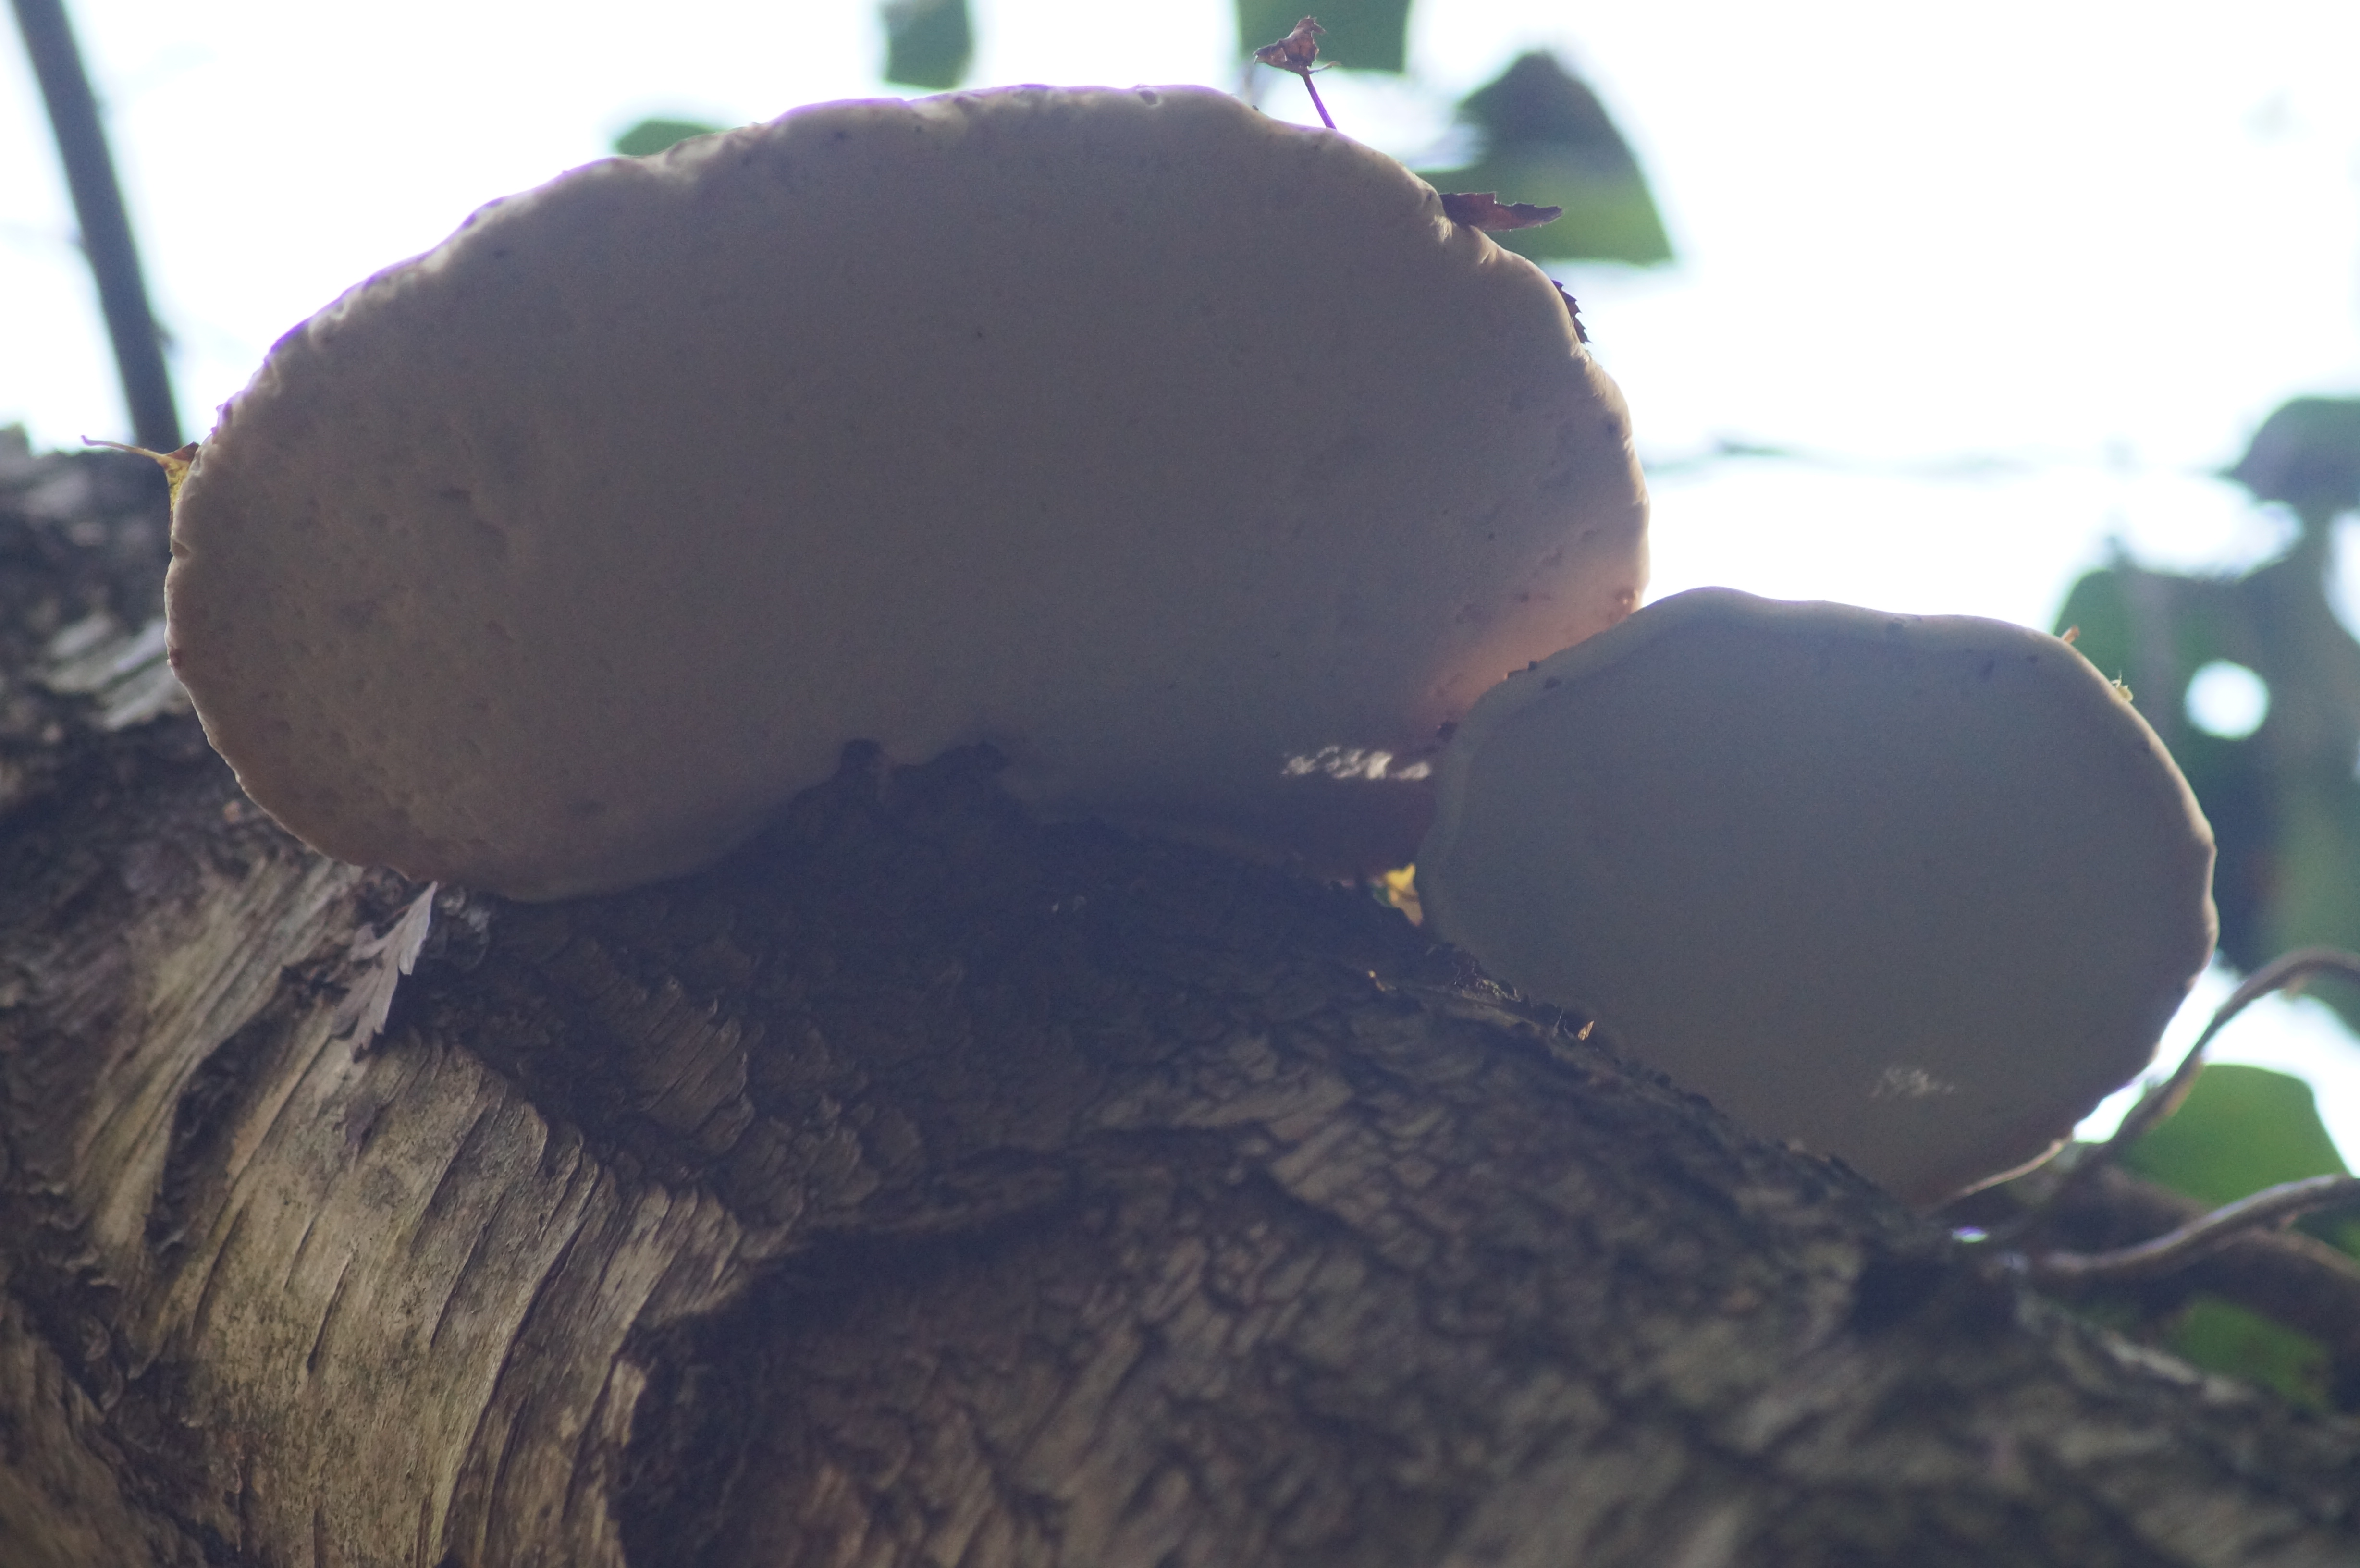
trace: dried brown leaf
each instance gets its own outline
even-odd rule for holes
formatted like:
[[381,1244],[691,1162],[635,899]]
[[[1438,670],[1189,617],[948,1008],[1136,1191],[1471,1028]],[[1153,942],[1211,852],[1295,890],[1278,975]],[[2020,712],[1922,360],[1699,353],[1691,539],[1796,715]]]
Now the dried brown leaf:
[[1590,342],[1585,326],[1581,319],[1578,301],[1561,281],[1552,278],[1552,282],[1555,286],[1568,312],[1579,343],[1586,344]]
[[1307,16],[1300,19],[1285,38],[1254,50],[1254,58],[1265,65],[1306,75],[1312,68],[1319,49],[1316,38],[1326,31],[1314,17]]
[[391,928],[381,935],[366,931],[349,942],[349,956],[360,970],[336,1012],[333,1034],[352,1040],[355,1055],[365,1051],[386,1024],[400,978],[411,974],[432,922],[438,884],[430,884],[406,909]]
[[1324,31],[1314,16],[1301,18],[1286,38],[1254,51],[1254,58],[1262,63],[1295,74],[1303,81],[1323,124],[1331,131],[1337,128],[1336,122],[1326,107],[1312,79],[1318,48],[1317,39]]
[[1564,212],[1561,206],[1542,206],[1527,203],[1502,204],[1493,192],[1474,193],[1442,193],[1440,199],[1447,215],[1456,223],[1483,231],[1503,231],[1535,227],[1553,222]]

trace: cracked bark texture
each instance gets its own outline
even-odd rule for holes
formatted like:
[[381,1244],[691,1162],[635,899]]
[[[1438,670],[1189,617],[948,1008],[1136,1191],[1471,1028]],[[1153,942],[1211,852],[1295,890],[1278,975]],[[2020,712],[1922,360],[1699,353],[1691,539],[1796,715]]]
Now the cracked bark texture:
[[[313,857],[246,809],[188,717],[113,684],[42,686],[60,634],[105,608],[129,648],[140,607],[109,598],[122,532],[154,521],[129,503],[58,558],[0,643],[0,759],[22,783],[0,814],[0,1560],[11,1564],[1295,1564],[1871,1565],[2346,1564],[2360,1560],[2360,1431],[2134,1348],[2024,1293],[1839,1167],[1747,1138],[1701,1104],[1506,997],[1372,901],[1207,852],[1024,819],[972,755],[889,776],[859,756],[722,868],[596,901],[522,907],[448,890],[379,1035],[362,1005],[399,953],[384,937],[424,890]],[[0,493],[0,553],[50,534]]]

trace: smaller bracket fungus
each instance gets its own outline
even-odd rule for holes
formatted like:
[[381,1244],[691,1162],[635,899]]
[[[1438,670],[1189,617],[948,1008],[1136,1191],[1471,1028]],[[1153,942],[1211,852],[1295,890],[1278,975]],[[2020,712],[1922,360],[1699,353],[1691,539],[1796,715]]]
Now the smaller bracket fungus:
[[[723,854],[861,739],[906,762],[986,741],[1008,757],[1007,788],[1048,814],[1087,814],[1367,867],[1406,859],[1428,811],[1420,757],[1502,674],[1627,615],[1645,578],[1644,504],[1625,411],[1545,273],[1446,215],[1437,193],[1393,160],[1339,136],[1284,125],[1206,89],[1023,89],[818,106],[639,159],[607,159],[484,210],[433,252],[379,273],[282,340],[202,447],[176,511],[168,599],[171,656],[213,739],[257,802],[334,856],[533,899],[604,891],[692,870]],[[1349,754],[1398,759],[1381,785],[1359,781],[1361,819],[1305,808],[1337,779],[1290,761]]]
[[2127,700],[2060,639],[1998,621],[1895,615],[1704,589],[1676,595],[1505,681],[1478,703],[1443,759],[1436,822],[1417,858],[1417,886],[1430,927],[1528,996],[1594,1017],[1620,1046],[1759,1131],[1834,1155],[1909,1201],[1930,1204],[2038,1160],[2106,1094],[2138,1072],[2213,945],[2211,832],[2171,758]]

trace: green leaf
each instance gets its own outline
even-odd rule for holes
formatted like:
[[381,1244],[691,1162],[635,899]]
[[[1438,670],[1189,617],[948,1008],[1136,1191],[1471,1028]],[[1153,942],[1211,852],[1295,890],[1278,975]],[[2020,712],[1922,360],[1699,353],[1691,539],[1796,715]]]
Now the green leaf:
[[1536,51],[1519,57],[1501,77],[1462,101],[1459,115],[1482,134],[1485,150],[1480,161],[1464,169],[1421,173],[1437,190],[1448,192],[1495,192],[1502,201],[1561,206],[1566,215],[1546,227],[1507,232],[1493,236],[1502,246],[1535,259],[1603,259],[1649,266],[1671,260],[1673,254],[1655,202],[1630,148],[1593,91],[1546,53]]
[[2245,485],[2260,502],[2286,502],[2309,520],[2360,506],[2360,400],[2299,397],[2277,408],[2256,431],[2245,456],[2223,475]]
[[[2131,1172],[2214,1207],[2277,1185],[2314,1176],[2349,1173],[2318,1112],[2311,1085],[2292,1076],[2251,1065],[2208,1063],[2180,1109],[2132,1148],[2122,1162]],[[2330,1214],[2305,1225],[2348,1251],[2360,1252],[2360,1220]]]
[[[2286,1074],[2238,1064],[2208,1064],[2179,1111],[2134,1147],[2122,1161],[2129,1171],[2216,1207],[2286,1181],[2347,1171],[2319,1116],[2311,1086]],[[2171,1350],[2201,1367],[2255,1381],[2308,1407],[2328,1407],[2330,1360],[2322,1345],[2307,1335],[2224,1300],[2201,1295],[2192,1300],[2167,1339]],[[2317,1215],[2303,1222],[2303,1228],[2349,1252],[2360,1252],[2360,1224],[2344,1215]]]
[[[2266,929],[2267,943],[2278,953],[2312,945],[2360,950],[2360,786],[2350,778],[2282,773],[2276,781],[2277,834],[2272,863],[2275,875]],[[2327,975],[2306,987],[2309,995],[2336,1009],[2347,1026],[2360,1030],[2360,989],[2340,976]]]
[[2327,1386],[2331,1362],[2323,1346],[2312,1338],[2221,1298],[2200,1294],[2191,1301],[2167,1340],[2170,1350],[2198,1366],[2270,1388],[2294,1403],[2322,1410],[2332,1406]]
[[2253,633],[2253,611],[2241,580],[2191,578],[2119,563],[2086,574],[2074,585],[2056,620],[2058,632],[2077,631],[2074,646],[2105,676],[2127,682],[2136,706],[2178,762],[2214,832],[2217,854],[2212,890],[2220,920],[2219,950],[2231,964],[2250,973],[2290,946],[2333,939],[2314,934],[2289,944],[2276,916],[2288,884],[2280,864],[2283,781],[2265,737],[2223,738],[2197,730],[2184,718],[2188,688],[2194,673],[2217,659],[2256,667],[2271,686],[2274,707],[2283,699],[2284,669],[2269,662]]
[[646,157],[661,152],[680,142],[716,132],[721,128],[698,122],[663,118],[648,118],[631,126],[616,137],[612,145],[615,153],[634,157]]
[[1399,73],[1405,69],[1407,21],[1411,0],[1331,0],[1306,14],[1306,0],[1234,0],[1240,52],[1247,53],[1285,37],[1305,15],[1315,14],[1325,31],[1319,41],[1321,60],[1351,69]]
[[884,80],[899,84],[938,90],[955,88],[965,75],[974,52],[973,28],[966,0],[888,0],[881,9],[889,44]]
[[[2112,567],[2090,572],[2074,583],[2058,615],[2054,628],[2059,636],[2073,633],[2073,647],[2103,674],[2112,679],[2127,679],[2135,637],[2126,571]],[[2156,699],[2140,702],[2134,702],[2144,711],[2153,707]]]
[[2217,1206],[2278,1184],[2321,1175],[2348,1173],[2318,1114],[2313,1093],[2308,1083],[2287,1074],[2247,1065],[2208,1063],[2180,1110],[2135,1146],[2123,1162],[2133,1172],[2185,1195]]

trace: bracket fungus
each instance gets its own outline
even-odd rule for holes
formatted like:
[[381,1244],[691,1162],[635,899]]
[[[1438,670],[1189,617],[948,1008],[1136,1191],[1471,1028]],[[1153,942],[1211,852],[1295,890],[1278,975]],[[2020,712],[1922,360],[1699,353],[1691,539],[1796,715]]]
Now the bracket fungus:
[[689,870],[722,854],[862,739],[909,761],[983,741],[1008,757],[1007,787],[1044,811],[1100,816],[1362,865],[1399,864],[1423,830],[1430,785],[1362,789],[1365,811],[1306,808],[1331,757],[1379,758],[1356,781],[1420,775],[1438,733],[1503,674],[1627,615],[1644,579],[1644,500],[1620,395],[1589,357],[1550,279],[1444,213],[1436,192],[1395,162],[1340,136],[1279,125],[1212,91],[1022,89],[816,106],[640,159],[608,159],[483,210],[435,250],[370,278],[281,341],[203,444],[179,501],[168,594],[171,656],[212,737],[259,805],[328,854],[534,899],[606,890]]
[[1628,1051],[1760,1131],[1835,1155],[1911,1202],[1933,1203],[2039,1160],[2107,1093],[2138,1073],[2212,946],[2212,835],[2183,779],[2157,738],[2113,684],[2061,640],[1994,620],[1902,615],[1705,589],[1676,595],[1505,681],[1477,704],[1442,762],[1436,822],[1417,858],[1417,888],[1431,927],[1527,995],[1592,1017]]

